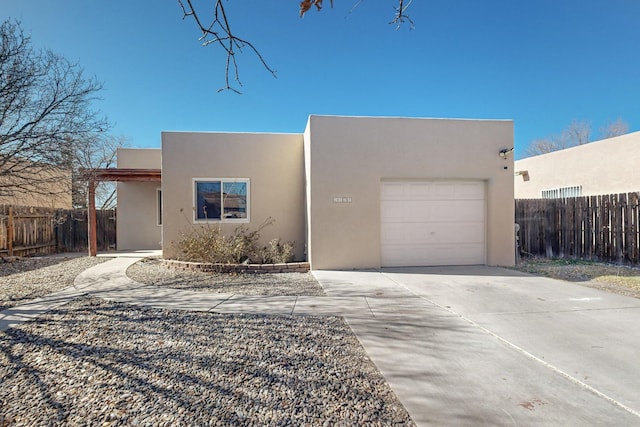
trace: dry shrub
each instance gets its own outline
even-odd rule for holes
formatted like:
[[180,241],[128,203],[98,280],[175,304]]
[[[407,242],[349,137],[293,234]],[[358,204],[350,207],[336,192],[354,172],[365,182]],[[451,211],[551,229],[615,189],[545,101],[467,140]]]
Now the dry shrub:
[[293,261],[294,257],[294,249],[295,245],[294,242],[283,242],[279,239],[272,239],[268,244],[260,249],[257,254],[259,262],[264,264],[275,263],[285,263]]
[[293,261],[293,242],[282,243],[279,238],[271,240],[267,246],[259,247],[258,242],[262,230],[275,222],[272,218],[268,218],[256,230],[251,230],[244,224],[239,226],[230,234],[226,235],[222,233],[220,224],[207,224],[201,227],[192,227],[181,235],[181,239],[174,244],[178,254],[177,258],[183,261],[222,264],[236,264],[246,262],[273,263],[288,262]]

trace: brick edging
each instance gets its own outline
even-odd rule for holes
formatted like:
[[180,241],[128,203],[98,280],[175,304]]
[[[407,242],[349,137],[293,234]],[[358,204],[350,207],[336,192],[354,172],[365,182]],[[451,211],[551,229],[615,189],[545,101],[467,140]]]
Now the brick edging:
[[161,264],[173,269],[209,272],[232,273],[248,273],[252,274],[269,273],[286,273],[297,272],[304,273],[310,271],[310,266],[308,262],[300,262],[269,264],[229,264],[207,263],[190,262],[167,259],[163,259]]

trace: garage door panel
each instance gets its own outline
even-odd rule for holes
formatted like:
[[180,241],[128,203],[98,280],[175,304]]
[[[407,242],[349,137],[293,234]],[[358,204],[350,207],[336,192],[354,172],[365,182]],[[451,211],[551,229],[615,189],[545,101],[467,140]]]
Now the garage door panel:
[[381,238],[384,243],[388,245],[390,244],[399,245],[447,243],[454,244],[479,243],[484,243],[484,233],[480,224],[472,223],[462,223],[456,224],[448,223],[446,224],[415,224],[410,228],[403,224],[386,224],[382,229]]
[[411,183],[407,186],[408,190],[408,196],[415,199],[421,199],[430,198],[432,193],[432,185],[429,183]]
[[456,192],[455,184],[443,182],[441,183],[435,182],[437,183],[433,183],[433,193],[434,199],[447,199],[452,197],[450,196]]
[[[424,256],[430,256],[433,260],[433,265],[461,265],[480,264],[484,263],[483,251],[479,248],[474,246],[466,246],[462,247],[458,245],[440,245],[432,248],[427,252],[421,253],[421,259],[424,259]],[[456,264],[452,264],[452,260],[456,260]],[[399,266],[403,263],[397,260]],[[414,262],[420,261],[414,259]]]
[[435,201],[430,203],[429,209],[423,209],[419,212],[425,214],[421,216],[415,215],[423,221],[447,221],[451,222],[466,221],[471,221],[484,222],[484,203],[481,201],[458,202],[442,201]]
[[471,224],[467,223],[456,224],[446,223],[442,223],[438,228],[432,229],[430,241],[440,243],[459,244],[484,242],[484,233],[479,230],[479,225],[474,223]]
[[405,217],[407,220],[414,221],[418,220],[419,221],[423,218],[433,216],[434,212],[434,207],[425,205],[423,201],[417,202],[413,201],[406,204],[406,208]]
[[384,221],[401,221],[405,219],[407,210],[401,201],[396,201],[392,200],[390,201],[386,201],[382,208],[381,213],[381,219]]
[[381,246],[383,266],[485,264],[485,186],[483,182],[434,181],[414,182],[400,182],[382,182],[381,201]]
[[[415,265],[424,265],[424,259],[430,259],[430,265],[475,265],[484,263],[484,255],[483,246],[473,245],[434,245],[428,249],[423,246],[403,246],[398,248],[394,251],[397,255],[387,260],[384,266],[393,267]],[[456,260],[456,264],[452,264],[452,260]]]
[[444,208],[435,206],[426,206],[423,201],[419,202],[413,201],[405,202],[397,200],[393,200],[391,201],[386,201],[381,213],[381,219],[384,220],[396,222],[404,222],[417,221],[422,222],[426,218],[432,217]]
[[430,205],[429,209],[423,209],[419,212],[425,214],[421,216],[415,215],[422,221],[447,221],[451,222],[466,221],[484,222],[484,201],[459,202],[437,201],[432,201]]
[[482,221],[484,217],[485,207],[484,200],[463,200],[461,201],[452,202],[451,206],[455,208],[454,211],[457,218],[464,218],[475,219],[479,221]]
[[388,245],[400,245],[407,240],[408,236],[407,229],[400,224],[387,224],[382,227],[381,234],[381,241]]
[[386,183],[383,187],[382,194],[383,198],[387,200],[400,199],[406,199],[407,195],[407,190],[408,192],[407,186],[402,183]]
[[446,257],[439,260],[438,265],[453,265],[450,260],[455,259],[456,261],[456,265],[471,265],[484,264],[484,245],[464,245],[460,244],[455,246],[448,246],[436,249],[436,253],[442,255],[446,254]]
[[403,224],[389,224],[382,229],[381,238],[383,242],[388,245],[404,245],[421,244],[424,242],[435,241],[433,234],[432,227],[422,224],[418,224],[414,227],[410,229]]

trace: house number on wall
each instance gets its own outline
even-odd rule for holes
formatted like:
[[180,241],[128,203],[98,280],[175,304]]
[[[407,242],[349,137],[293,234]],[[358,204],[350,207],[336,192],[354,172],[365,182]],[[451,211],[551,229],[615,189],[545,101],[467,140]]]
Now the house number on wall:
[[352,202],[352,198],[350,197],[334,197],[333,200],[334,203],[350,203]]

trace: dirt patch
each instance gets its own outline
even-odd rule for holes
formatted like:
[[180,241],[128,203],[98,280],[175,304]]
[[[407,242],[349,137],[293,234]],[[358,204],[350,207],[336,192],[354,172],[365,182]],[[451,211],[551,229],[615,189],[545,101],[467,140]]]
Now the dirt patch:
[[640,298],[640,268],[627,266],[580,260],[554,259],[528,258],[523,260],[513,269],[531,274],[559,279],[576,283],[581,285],[599,289],[626,296]]

